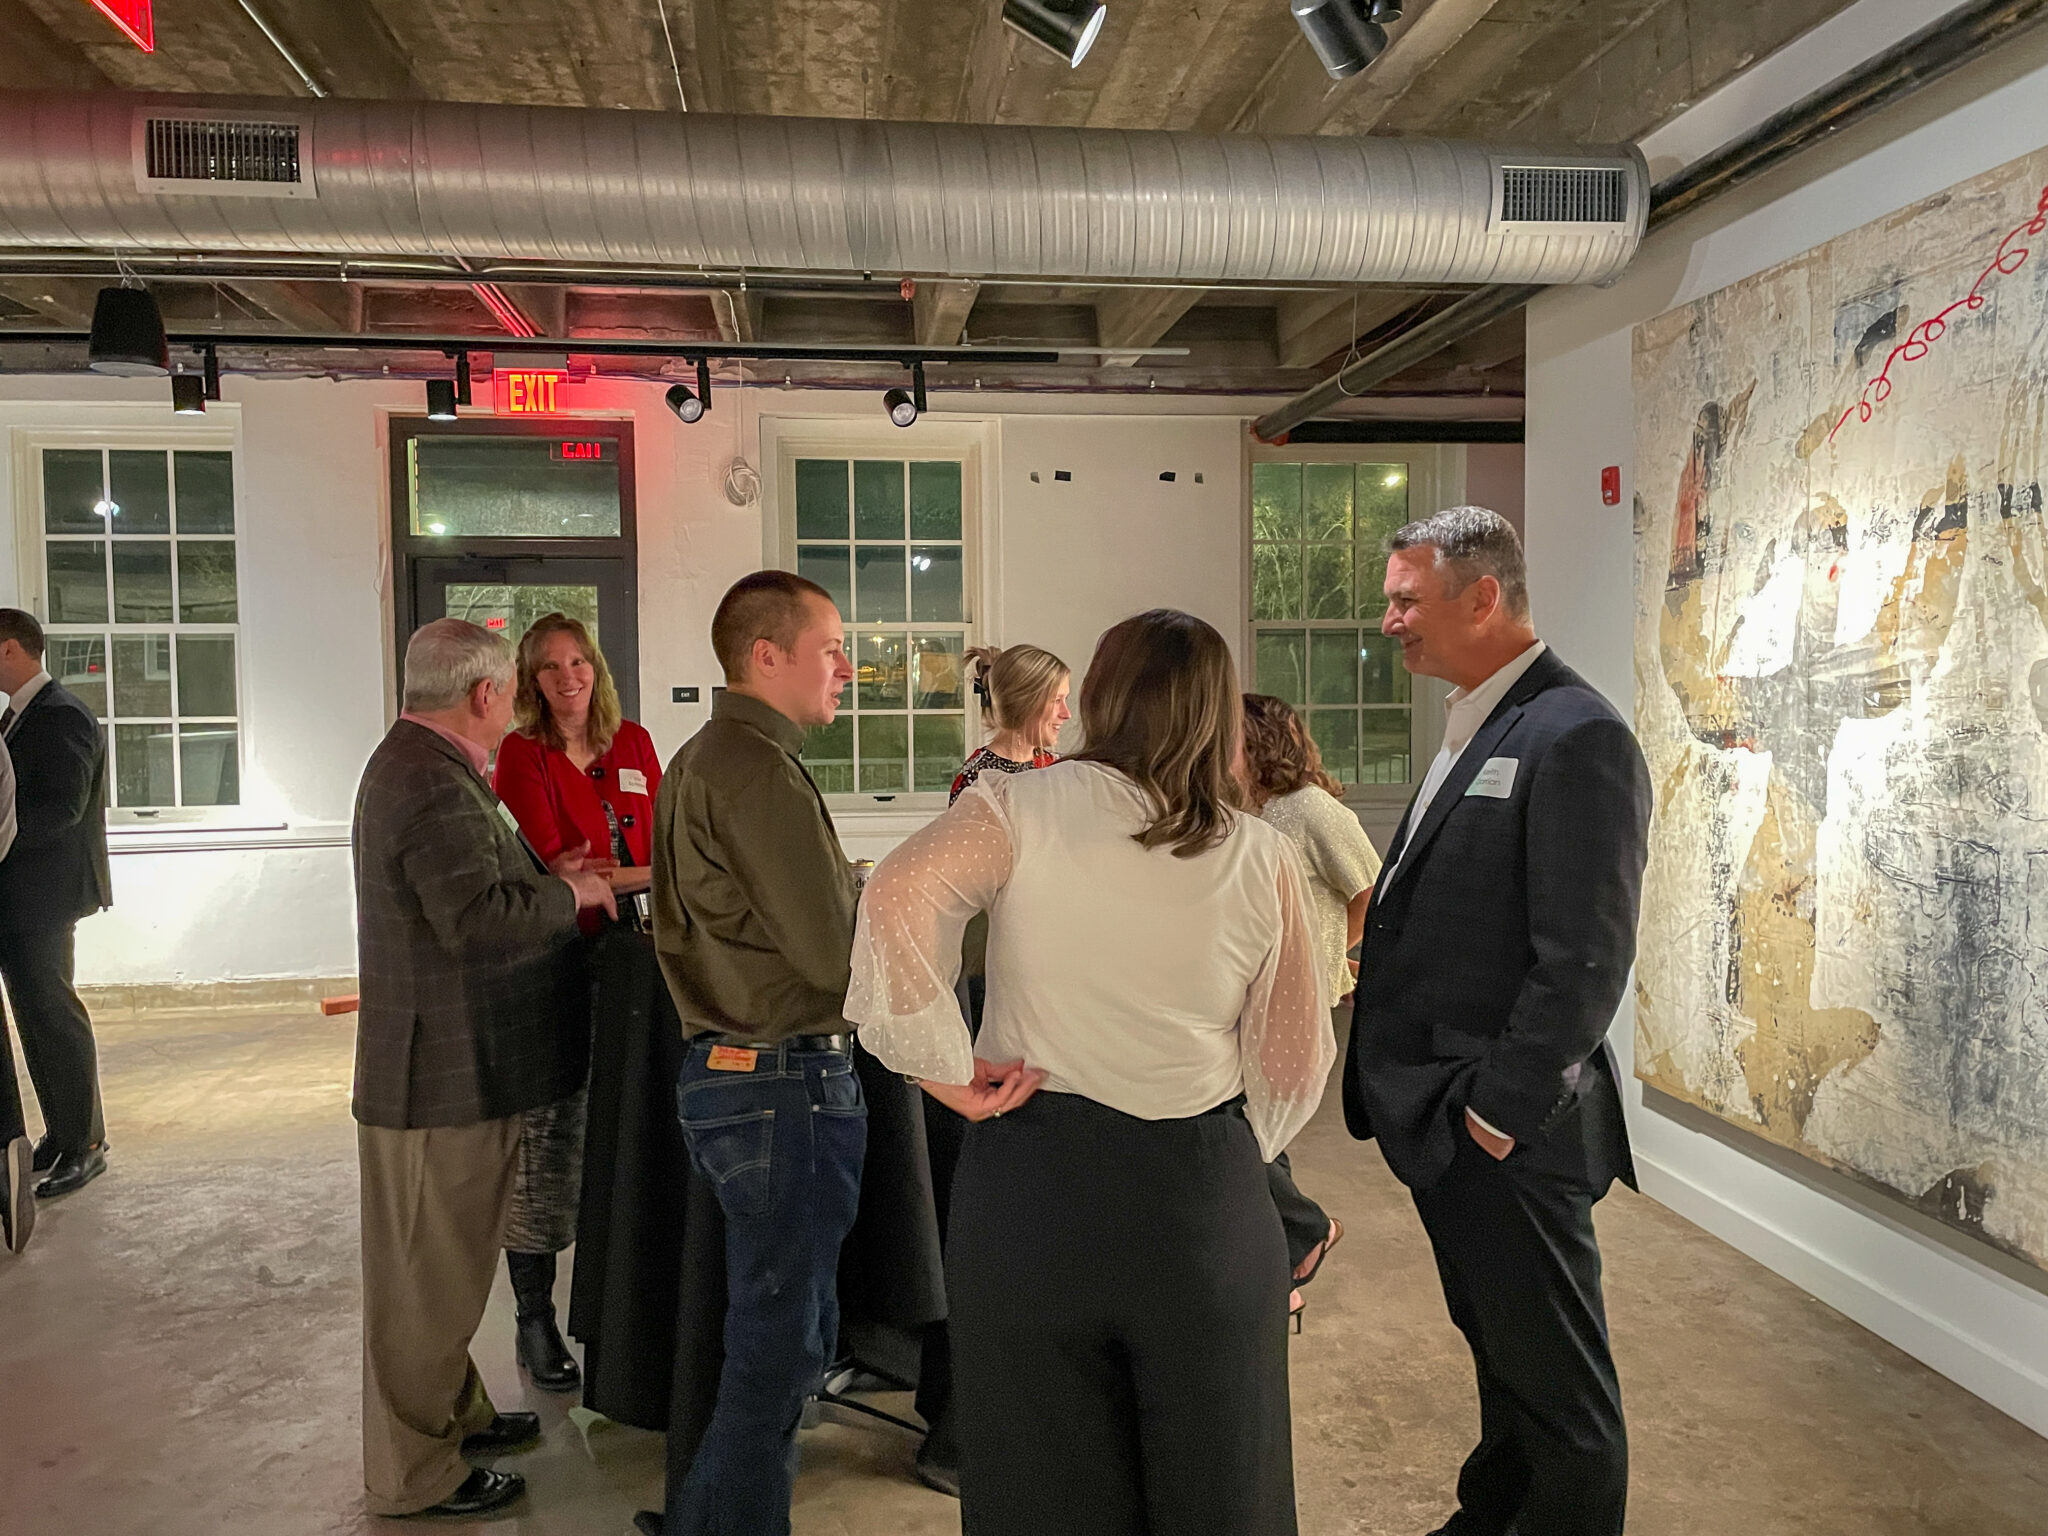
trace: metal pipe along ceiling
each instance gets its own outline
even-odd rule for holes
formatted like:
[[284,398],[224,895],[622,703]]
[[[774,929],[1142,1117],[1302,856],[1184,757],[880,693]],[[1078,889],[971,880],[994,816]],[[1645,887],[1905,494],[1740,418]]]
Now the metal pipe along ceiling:
[[[260,252],[953,275],[965,277],[1305,282],[1586,283],[1616,276],[1640,242],[1648,206],[1648,170],[1635,150],[1551,152],[1427,139],[1251,136],[681,114],[445,103],[0,92],[0,247],[141,252]],[[1502,224],[1503,167],[1606,171],[1621,191],[1613,222]],[[178,122],[178,145],[232,142],[249,126],[290,147],[268,182],[209,180],[223,172],[182,160],[176,177],[152,175],[150,122]]]

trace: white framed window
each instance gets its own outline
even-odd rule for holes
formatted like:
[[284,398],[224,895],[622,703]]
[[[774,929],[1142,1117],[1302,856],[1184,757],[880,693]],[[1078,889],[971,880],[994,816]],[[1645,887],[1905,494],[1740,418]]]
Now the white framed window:
[[833,725],[811,731],[801,755],[823,794],[840,807],[920,809],[942,805],[965,756],[979,743],[979,718],[966,675],[965,652],[977,643],[980,458],[978,444],[955,437],[933,442],[866,434],[811,437],[791,433],[777,443],[777,543],[772,559],[828,589],[847,621],[846,650],[855,672]]
[[23,464],[21,526],[25,574],[46,633],[46,670],[93,709],[106,730],[110,760],[110,824],[236,820],[243,797],[244,746],[239,583],[239,528],[232,433],[111,429],[104,432],[37,433],[20,443]]
[[1388,539],[1402,524],[1432,512],[1462,493],[1462,449],[1454,445],[1361,445],[1254,449],[1248,497],[1250,655],[1253,690],[1284,698],[1302,714],[1330,772],[1355,803],[1404,802],[1442,735],[1437,710],[1417,706],[1440,698],[1442,690],[1406,672],[1397,643],[1381,635]]

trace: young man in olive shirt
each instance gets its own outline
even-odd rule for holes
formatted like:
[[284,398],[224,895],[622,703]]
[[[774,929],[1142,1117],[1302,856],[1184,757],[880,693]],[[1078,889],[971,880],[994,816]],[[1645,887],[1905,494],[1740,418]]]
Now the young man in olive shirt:
[[842,1018],[855,916],[855,884],[820,794],[797,756],[807,729],[831,723],[853,670],[844,652],[842,618],[825,590],[790,573],[767,570],[741,580],[722,599],[711,637],[729,685],[708,722],[671,760],[656,803],[653,898],[655,947],[690,1045],[678,1085],[679,1116],[695,1165],[714,1186],[727,1221],[725,1357],[714,1414],[693,1456],[671,1455],[664,1517],[641,1514],[639,1528],[669,1536],[787,1536],[798,1424],[806,1399],[818,1388],[837,1334],[836,1270],[841,1245],[855,1218],[866,1137],[866,1115]]

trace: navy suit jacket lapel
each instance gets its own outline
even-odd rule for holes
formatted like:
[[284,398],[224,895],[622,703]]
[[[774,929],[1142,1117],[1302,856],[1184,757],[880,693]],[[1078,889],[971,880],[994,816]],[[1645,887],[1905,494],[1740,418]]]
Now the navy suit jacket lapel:
[[[1552,684],[1551,665],[1554,654],[1546,651],[1514,685],[1485,723],[1476,732],[1450,770],[1422,818],[1404,842],[1396,842],[1401,852],[1389,867],[1396,885],[1412,877],[1414,866],[1498,746],[1518,720],[1528,700]],[[1413,817],[1413,801],[1402,825],[1405,829]]]

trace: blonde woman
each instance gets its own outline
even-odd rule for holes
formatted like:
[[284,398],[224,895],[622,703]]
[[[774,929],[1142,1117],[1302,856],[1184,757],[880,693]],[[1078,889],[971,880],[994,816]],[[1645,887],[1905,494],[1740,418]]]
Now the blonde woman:
[[[582,622],[555,611],[535,621],[518,643],[515,728],[499,746],[492,785],[536,853],[546,862],[582,846],[620,897],[648,889],[654,804],[662,769],[645,728],[622,717],[621,702],[602,653]],[[564,1100],[527,1112],[522,1130],[514,1203],[503,1246],[516,1301],[518,1359],[538,1388],[555,1393],[575,1390],[581,1383],[580,1368],[559,1333],[553,1301],[558,1253],[575,1239],[585,1125],[585,1089]],[[592,1022],[587,1011],[560,1024],[559,1048],[579,1081],[586,1073]],[[586,941],[610,921],[594,910],[581,919]],[[567,952],[564,964],[585,965],[586,954],[580,946]]]
[[[980,647],[968,652],[966,661],[974,692],[980,701],[988,741],[967,760],[953,784],[949,804],[985,775],[1017,774],[1054,765],[1059,731],[1070,718],[1071,670],[1061,658],[1036,646],[1017,645],[1004,648]],[[928,1486],[958,1497],[958,1448],[953,1404],[950,1338],[943,1321],[930,1327],[924,1340],[916,1407],[930,1428],[915,1461],[916,1473]],[[927,1149],[943,1244],[953,1178],[962,1143],[964,1121],[934,1100],[926,1101]],[[977,912],[965,928],[958,991],[971,1036],[979,1033],[985,999],[988,916]]]
[[1058,760],[1054,752],[1061,728],[1070,718],[1071,669],[1054,654],[1035,646],[1019,645],[1006,648],[979,647],[969,651],[966,660],[975,693],[981,702],[984,728],[993,731],[986,743],[969,757],[951,787],[950,804],[986,772],[1016,773],[1049,766]]
[[[981,1536],[1044,1536],[1047,1532],[1150,1531],[1182,1536],[1295,1536],[1284,1242],[1262,1167],[1314,1114],[1336,1053],[1304,879],[1283,836],[1240,809],[1241,700],[1229,646],[1211,625],[1161,609],[1118,624],[1100,642],[1081,692],[1085,751],[1040,772],[988,776],[880,865],[860,904],[846,1013],[873,1054],[970,1122],[954,1191],[946,1266],[961,1429],[962,1527]],[[988,1012],[979,1042],[971,1040],[952,988],[961,932],[974,911],[991,911]]]

